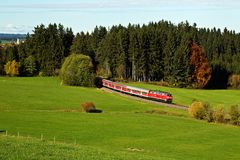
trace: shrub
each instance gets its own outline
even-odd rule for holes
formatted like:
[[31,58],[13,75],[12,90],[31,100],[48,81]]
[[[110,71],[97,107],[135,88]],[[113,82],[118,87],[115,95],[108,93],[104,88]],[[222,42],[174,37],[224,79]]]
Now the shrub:
[[235,106],[231,106],[229,113],[230,117],[230,122],[235,125],[240,125],[240,113],[237,105],[233,105]]
[[210,106],[206,112],[206,114],[204,118],[204,119],[208,121],[206,122],[213,122],[214,121],[213,114],[214,112],[212,108],[211,110]]
[[224,123],[226,122],[225,117],[226,116],[225,111],[223,107],[222,107],[219,109],[214,111],[213,114],[213,118],[215,122]]
[[[170,84],[162,79],[163,80],[157,81],[150,81],[147,83],[160,86],[168,86],[166,87],[171,86]],[[131,81],[131,80],[132,79],[128,80]]]
[[240,86],[240,75],[231,75],[228,81],[228,83],[230,86],[230,87],[234,88],[238,88],[239,90]]
[[93,112],[91,111],[96,110],[94,103],[90,102],[85,102],[81,104],[82,107],[85,112]]
[[209,121],[211,118],[211,112],[212,112],[210,107],[208,103],[204,103],[199,101],[194,101],[190,106],[188,110],[190,115],[195,118],[198,119],[205,119]]
[[36,72],[37,71],[36,66],[36,62],[34,57],[32,56],[27,57],[24,61],[24,65],[25,71],[27,76],[33,76]]
[[95,75],[94,73],[94,69],[91,58],[89,56],[83,55],[71,54],[69,57],[68,56],[62,66],[60,76],[64,84],[76,86],[83,86],[90,87],[94,85],[94,79]]
[[230,123],[234,125],[240,125],[240,112],[237,105],[233,106],[231,106],[229,113],[225,112],[224,107],[220,106],[217,107],[220,109],[214,110],[212,109],[208,103],[204,103],[200,101],[193,100],[193,101],[188,110],[190,115],[195,118],[197,119],[204,120],[208,120],[206,121],[211,122],[226,123]]
[[7,75],[11,76],[15,76],[19,75],[19,65],[14,59],[13,61],[9,61],[5,64],[7,65],[4,65],[4,69]]
[[169,86],[168,82],[167,82],[162,79],[162,80],[158,82],[158,85],[163,86],[167,86],[168,87]]
[[39,73],[39,77],[43,77],[44,76],[44,72],[40,71]]

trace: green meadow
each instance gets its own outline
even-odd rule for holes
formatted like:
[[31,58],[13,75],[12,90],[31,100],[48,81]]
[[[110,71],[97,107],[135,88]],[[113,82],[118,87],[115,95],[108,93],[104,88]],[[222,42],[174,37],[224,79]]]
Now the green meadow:
[[5,40],[1,40],[0,38],[1,44],[7,44],[12,42],[13,41]]
[[[114,94],[108,93],[96,88],[72,87],[61,85],[61,81],[57,78],[43,78],[39,77],[29,78],[14,78],[0,77],[0,130],[7,130],[8,137],[4,133],[0,133],[0,159],[100,159],[108,160],[116,159],[133,160],[140,159],[145,160],[180,159],[184,160],[201,159],[240,159],[240,128],[235,126],[211,123],[196,120],[189,117],[186,111],[181,111],[130,99]],[[103,113],[97,114],[82,113],[80,104],[86,101],[91,101],[95,103],[97,108],[103,110]],[[164,112],[152,114],[145,112],[154,109]],[[192,99],[186,97],[183,104],[188,103],[186,99]],[[197,94],[201,90],[194,90]],[[228,89],[226,92],[235,92]],[[230,102],[226,96],[226,101]],[[53,142],[55,138],[56,143]]]

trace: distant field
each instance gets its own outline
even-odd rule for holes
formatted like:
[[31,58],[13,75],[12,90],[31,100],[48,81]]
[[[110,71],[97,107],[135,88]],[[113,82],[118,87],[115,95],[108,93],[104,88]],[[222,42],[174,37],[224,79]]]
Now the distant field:
[[174,88],[158,86],[144,83],[132,82],[134,83],[128,83],[129,85],[144,88],[155,90],[159,90],[169,92],[173,95],[174,100],[173,103],[189,106],[193,100],[200,100],[205,102],[209,102],[213,107],[225,106],[223,107],[228,108],[232,105],[239,105],[240,108],[240,90],[229,90],[231,89],[225,90],[212,90],[194,89],[190,89]]
[[[56,78],[0,78],[0,130],[7,130],[8,134],[16,136],[19,132],[20,136],[29,137],[27,136],[35,137],[38,139],[15,138],[0,136],[0,159],[37,159],[71,159],[125,159],[130,160],[143,159],[141,160],[176,159],[188,160],[197,159],[240,159],[240,128],[232,126],[219,124],[212,124],[202,121],[198,121],[188,117],[187,112],[140,102],[113,94],[107,93],[95,88],[71,87],[60,85],[60,81]],[[80,107],[80,103],[86,101],[93,101],[99,109],[104,111],[100,114],[88,114],[79,111]],[[174,116],[158,114],[151,114],[144,112],[156,108],[163,111],[182,116]],[[53,138],[56,137],[57,144],[52,144]],[[39,140],[43,134],[44,143]],[[69,143],[69,145],[63,144],[59,144],[59,142]],[[76,141],[77,146],[73,145]]]
[[11,42],[13,41],[4,40],[0,40],[2,44],[12,43]]

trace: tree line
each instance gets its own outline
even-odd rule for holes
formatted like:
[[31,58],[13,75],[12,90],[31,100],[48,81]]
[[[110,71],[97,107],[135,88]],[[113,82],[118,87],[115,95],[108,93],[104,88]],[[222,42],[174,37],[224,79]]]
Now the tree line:
[[71,28],[67,28],[65,29],[63,25],[59,24],[60,25],[54,24],[49,24],[47,27],[40,25],[34,28],[33,34],[27,34],[25,41],[19,45],[15,44],[8,44],[1,47],[0,64],[0,70],[3,74],[4,63],[15,60],[15,61],[19,62],[19,76],[33,76],[39,74],[43,76],[49,76],[56,75],[63,62],[64,58],[70,54],[70,49],[74,36]]
[[19,75],[26,76],[41,74],[46,76],[57,75],[60,68],[65,58],[72,53],[88,55],[92,58],[96,74],[100,76],[114,78],[120,80],[147,81],[164,81],[173,86],[205,88],[203,87],[223,88],[227,87],[230,75],[240,75],[240,34],[225,28],[222,32],[220,29],[198,28],[196,24],[191,25],[187,22],[183,22],[176,25],[168,21],[161,21],[157,22],[152,22],[142,25],[134,25],[130,24],[126,26],[119,25],[108,28],[102,26],[96,27],[91,33],[87,32],[76,33],[75,37],[70,27],[65,29],[62,25],[50,24],[46,27],[41,25],[34,28],[33,34],[27,36],[25,42],[18,45],[2,46],[0,49],[0,74],[4,74],[4,65],[9,61],[16,60],[19,64]]

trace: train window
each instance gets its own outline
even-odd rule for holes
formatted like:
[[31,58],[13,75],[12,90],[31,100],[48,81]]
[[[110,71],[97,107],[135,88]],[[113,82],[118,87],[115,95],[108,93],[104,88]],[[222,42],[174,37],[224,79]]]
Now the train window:
[[134,90],[132,90],[133,93],[140,94],[140,91]]
[[151,91],[152,94],[157,94],[159,93],[155,91]]
[[146,92],[142,92],[143,95],[146,95],[148,93]]

